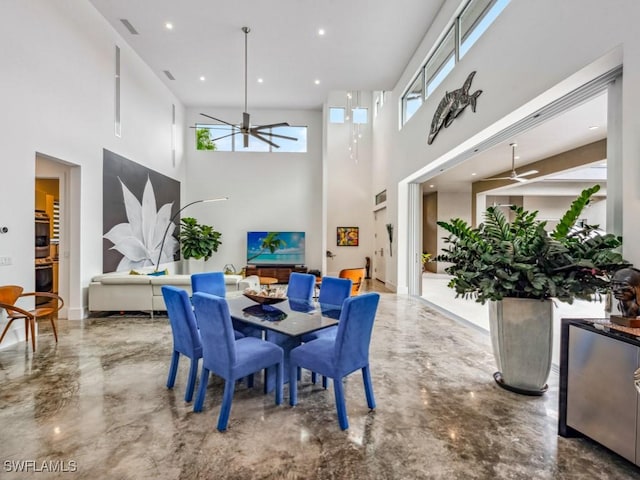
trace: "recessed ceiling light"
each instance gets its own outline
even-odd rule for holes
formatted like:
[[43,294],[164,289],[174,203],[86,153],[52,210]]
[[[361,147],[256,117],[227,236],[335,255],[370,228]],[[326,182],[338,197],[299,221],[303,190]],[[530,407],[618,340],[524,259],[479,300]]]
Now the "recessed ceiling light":
[[520,156],[516,156],[518,155],[514,156],[515,161],[516,160],[520,159]]
[[203,76],[200,76],[200,81],[204,81],[207,79]]
[[590,131],[591,130],[595,130],[599,128],[599,126],[595,125],[590,126],[588,127]]
[[470,176],[474,176],[478,175],[474,172],[470,174],[472,175]]
[[317,79],[313,82],[317,85],[321,84],[320,83],[320,80],[318,79]]
[[171,30],[173,29],[173,24],[170,22],[166,22],[165,25],[166,29]]
[[434,184],[430,184],[429,186],[430,188],[434,188],[436,186]]
[[263,83],[263,78],[258,78],[257,81],[259,83]]
[[322,36],[325,35],[325,30],[322,28],[321,27],[318,31],[318,35]]

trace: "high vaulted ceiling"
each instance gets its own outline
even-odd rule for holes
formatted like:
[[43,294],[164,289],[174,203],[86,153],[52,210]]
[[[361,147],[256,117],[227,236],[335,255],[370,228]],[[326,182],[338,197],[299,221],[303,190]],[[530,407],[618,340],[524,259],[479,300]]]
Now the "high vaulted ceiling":
[[[244,103],[244,40],[243,25],[251,28],[248,38],[248,108],[319,109],[331,90],[391,90],[444,2],[444,0],[280,0],[276,1],[252,0],[232,1],[208,0],[89,0],[186,106],[242,107]],[[121,22],[124,18],[140,33],[133,36]],[[164,70],[171,72],[175,80],[168,80]],[[165,28],[168,21],[174,26],[171,30]],[[317,31],[322,28],[326,32],[321,36]]]

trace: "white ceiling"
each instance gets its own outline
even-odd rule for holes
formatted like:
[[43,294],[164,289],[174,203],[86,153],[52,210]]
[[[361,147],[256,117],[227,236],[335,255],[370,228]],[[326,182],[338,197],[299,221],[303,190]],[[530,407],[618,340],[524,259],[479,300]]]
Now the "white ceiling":
[[[389,90],[393,88],[445,0],[281,0],[274,2],[259,0],[228,1],[200,0],[89,0],[168,87],[186,106],[243,108],[244,101],[244,25],[251,28],[248,39],[248,108],[305,109],[319,109],[332,90]],[[606,137],[607,95],[602,95],[535,128],[478,155],[426,183],[425,191],[469,191],[471,182],[509,170],[511,161],[510,142],[518,142],[516,168],[519,172],[527,164]],[[140,34],[132,36],[120,20],[127,19]],[[531,185],[514,185],[510,192],[526,189]],[[168,80],[163,70],[169,70],[176,79]],[[574,173],[570,181],[581,180],[582,174]],[[327,31],[323,37],[318,35],[319,27]],[[165,27],[167,21],[174,25],[171,31]],[[598,130],[588,130],[596,124]]]
[[[444,1],[440,0],[279,0],[275,2],[260,0],[226,1],[199,0],[89,0],[186,106],[243,107],[244,101],[244,25],[251,28],[248,39],[248,108],[319,109],[331,90],[389,90],[393,88]],[[127,19],[140,34],[132,35],[122,24],[121,19]],[[163,70],[169,70],[175,78],[173,82],[164,75]],[[166,22],[173,23],[173,30],[165,29]],[[318,28],[325,29],[326,35],[318,36]],[[259,77],[265,80],[260,84],[256,81]]]
[[[479,154],[465,162],[425,182],[425,194],[432,190],[453,192],[470,191],[472,182],[499,174],[511,169],[511,143],[517,143],[515,166],[517,173],[529,170],[525,165],[607,137],[607,95],[605,93],[561,114],[534,128]],[[507,189],[510,195],[522,195],[532,188],[533,183],[546,183],[561,180],[565,183],[574,182],[593,184],[602,178],[603,165],[606,165],[606,159],[590,168],[578,169],[565,173],[559,178],[540,178],[524,183],[513,182]],[[606,167],[604,175],[606,182]]]

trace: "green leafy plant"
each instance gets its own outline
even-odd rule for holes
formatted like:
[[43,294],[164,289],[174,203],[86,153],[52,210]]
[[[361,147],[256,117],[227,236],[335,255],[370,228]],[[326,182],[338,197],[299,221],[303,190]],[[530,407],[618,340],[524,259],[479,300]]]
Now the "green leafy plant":
[[597,226],[585,225],[578,227],[576,223],[583,209],[600,187],[596,185],[582,191],[550,234],[546,230],[546,221],[537,220],[538,211],[528,212],[517,206],[510,207],[515,217],[510,223],[498,207],[489,207],[485,214],[485,222],[473,229],[460,218],[436,222],[450,234],[445,240],[447,247],[436,257],[436,261],[452,263],[444,270],[453,276],[448,285],[456,291],[456,297],[473,298],[483,304],[488,300],[500,300],[506,297],[538,299],[556,298],[571,304],[575,298],[590,300],[610,290],[610,277],[619,269],[630,265],[619,252],[623,238],[610,234],[599,235]]
[[216,144],[212,141],[211,136],[210,130],[205,128],[197,128],[196,131],[196,141],[198,150],[216,150]]
[[184,259],[192,258],[197,259],[204,258],[205,261],[211,257],[213,253],[218,251],[218,247],[222,243],[220,239],[222,235],[211,226],[198,224],[196,219],[192,217],[186,217],[181,219],[181,227],[179,235],[181,245],[181,249]]

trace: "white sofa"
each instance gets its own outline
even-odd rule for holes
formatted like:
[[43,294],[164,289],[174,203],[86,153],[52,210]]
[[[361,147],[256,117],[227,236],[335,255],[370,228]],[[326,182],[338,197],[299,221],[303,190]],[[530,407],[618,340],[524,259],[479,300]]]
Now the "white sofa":
[[[186,290],[191,296],[191,280],[190,275],[173,274],[156,276],[146,275],[133,275],[123,272],[113,272],[92,277],[89,287],[89,311],[165,311],[166,309],[161,289],[162,285],[172,285]],[[224,275],[227,292],[237,291],[239,282],[243,279],[240,275]]]

